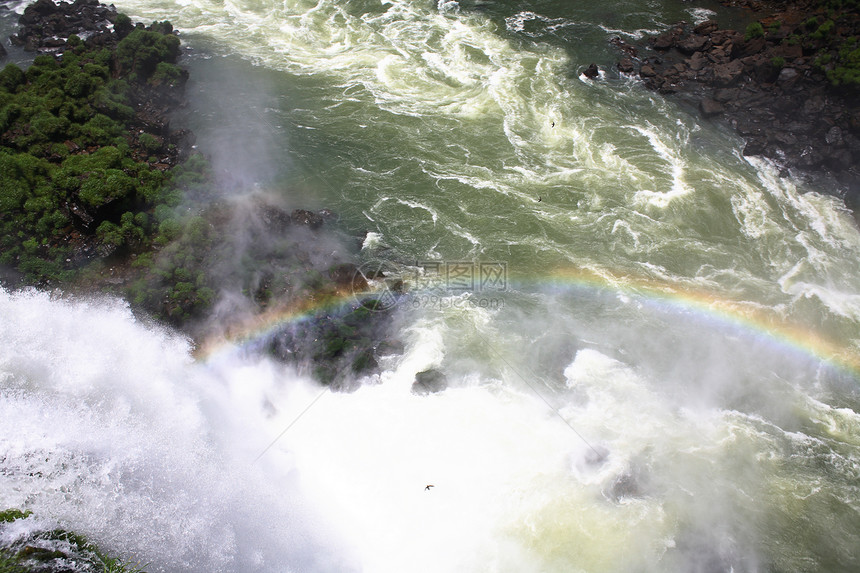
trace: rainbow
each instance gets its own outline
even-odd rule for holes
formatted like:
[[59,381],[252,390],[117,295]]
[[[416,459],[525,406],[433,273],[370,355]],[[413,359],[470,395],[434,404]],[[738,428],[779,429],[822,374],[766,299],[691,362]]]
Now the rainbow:
[[[749,335],[761,337],[774,343],[784,351],[800,353],[820,362],[833,366],[860,381],[860,352],[853,346],[835,341],[807,327],[789,322],[770,309],[750,302],[732,300],[711,292],[697,290],[640,277],[615,275],[608,272],[573,268],[560,268],[544,277],[509,277],[508,287],[527,292],[544,289],[560,290],[581,289],[594,294],[623,295],[654,308],[659,312],[677,315],[688,315],[717,322],[718,326],[735,328]],[[347,288],[338,291],[318,294],[304,300],[274,307],[248,319],[231,324],[225,332],[202,342],[195,352],[196,359],[205,361],[225,350],[244,347],[267,336],[286,324],[305,320],[322,311],[336,311],[356,302],[356,295]],[[362,293],[372,297],[373,292]]]

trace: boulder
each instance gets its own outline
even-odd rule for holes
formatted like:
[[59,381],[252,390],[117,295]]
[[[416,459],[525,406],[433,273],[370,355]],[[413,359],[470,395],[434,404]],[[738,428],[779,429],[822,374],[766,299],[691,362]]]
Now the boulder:
[[622,73],[629,74],[634,72],[634,66],[633,62],[631,58],[623,58],[618,62],[617,66],[618,70]]
[[596,64],[592,63],[586,69],[583,73],[588,79],[593,79],[599,76],[599,70]]
[[708,36],[692,35],[678,42],[677,47],[680,52],[687,54],[692,54],[701,51],[707,46],[709,40]]
[[717,22],[713,20],[708,20],[697,25],[693,30],[695,34],[702,35],[708,35],[717,30],[718,26]]
[[723,105],[717,101],[713,99],[709,98],[705,98],[701,100],[699,106],[702,113],[707,117],[712,117],[724,113],[725,109]]
[[448,385],[447,378],[441,371],[434,369],[429,369],[416,374],[412,387],[412,392],[421,395],[427,395],[433,393],[437,393],[446,389]]
[[651,65],[646,63],[640,67],[640,76],[646,78],[656,77],[656,72]]
[[714,83],[721,86],[727,86],[736,82],[743,72],[744,68],[744,64],[740,60],[735,60],[728,63],[714,66]]
[[297,209],[291,213],[291,219],[294,224],[306,226],[312,229],[318,229],[323,225],[324,219],[321,215],[307,210]]

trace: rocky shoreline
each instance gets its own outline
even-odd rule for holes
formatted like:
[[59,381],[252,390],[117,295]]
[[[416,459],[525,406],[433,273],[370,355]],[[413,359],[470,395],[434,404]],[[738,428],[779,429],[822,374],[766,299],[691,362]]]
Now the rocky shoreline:
[[849,208],[856,210],[860,205],[860,40],[860,15],[855,2],[839,3],[840,8],[829,7],[820,2],[800,0],[796,2],[741,2],[742,9],[751,11],[757,19],[744,31],[720,29],[715,21],[707,21],[694,26],[683,22],[640,45],[629,44],[617,37],[613,42],[623,54],[616,66],[620,73],[640,77],[646,87],[695,107],[705,117],[727,123],[745,140],[744,155],[767,157],[787,173],[802,176],[824,176],[832,179]]

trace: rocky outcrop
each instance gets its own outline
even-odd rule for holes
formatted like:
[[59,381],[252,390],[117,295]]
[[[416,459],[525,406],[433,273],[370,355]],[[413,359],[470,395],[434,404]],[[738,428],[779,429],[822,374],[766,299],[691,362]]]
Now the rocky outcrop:
[[73,3],[62,2],[56,5],[52,0],[38,0],[26,8],[19,21],[21,28],[18,34],[12,36],[10,40],[16,45],[23,46],[26,50],[47,53],[59,52],[65,47],[69,36],[75,35],[83,40],[108,45],[117,17],[117,13],[114,7],[100,4],[98,0],[77,0]]
[[269,353],[279,360],[305,369],[318,381],[338,391],[350,391],[358,388],[360,378],[370,375],[377,371],[381,357],[402,352],[402,346],[391,342],[388,337],[393,309],[381,306],[375,299],[370,298],[338,311],[321,311],[305,320],[285,325],[272,334],[267,343]]
[[[860,16],[849,14],[836,17],[837,25],[823,16],[817,18],[809,12],[786,11],[751,24],[746,32],[720,28],[715,21],[706,21],[694,27],[683,23],[674,26],[642,46],[633,47],[618,39],[612,42],[624,53],[616,66],[621,73],[639,75],[646,87],[686,102],[704,116],[730,124],[745,140],[744,155],[764,155],[786,170],[797,172],[824,172],[836,178],[845,194],[846,201],[853,209],[860,199],[860,88],[838,75],[845,72],[839,59],[852,44],[851,35],[860,35]],[[753,2],[760,11],[761,3]]]
[[443,391],[448,387],[448,383],[447,378],[443,372],[435,369],[429,369],[416,374],[412,387],[412,392],[421,395],[426,395]]

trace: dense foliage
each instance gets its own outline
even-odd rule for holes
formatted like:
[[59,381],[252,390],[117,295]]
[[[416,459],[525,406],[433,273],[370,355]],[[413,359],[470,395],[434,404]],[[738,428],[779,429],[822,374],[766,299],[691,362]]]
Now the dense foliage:
[[205,187],[208,165],[197,155],[175,168],[178,153],[163,124],[135,112],[152,101],[176,100],[175,94],[185,81],[185,72],[176,65],[181,43],[168,22],[157,22],[146,28],[120,14],[116,17],[114,42],[85,42],[71,35],[61,56],[39,55],[26,71],[11,63],[0,71],[0,268],[14,269],[24,284],[48,285],[75,280],[94,281],[105,265],[131,265],[137,278],[130,291],[133,299],[159,316],[180,322],[210,304],[213,293],[199,267],[208,243],[208,225],[199,217],[179,212],[178,205],[187,192]]

